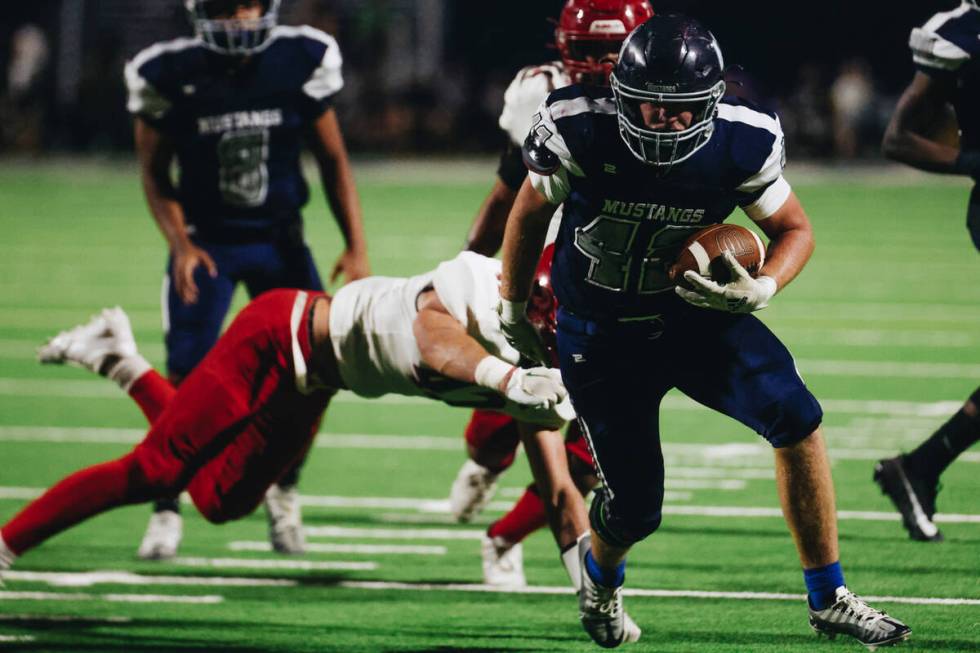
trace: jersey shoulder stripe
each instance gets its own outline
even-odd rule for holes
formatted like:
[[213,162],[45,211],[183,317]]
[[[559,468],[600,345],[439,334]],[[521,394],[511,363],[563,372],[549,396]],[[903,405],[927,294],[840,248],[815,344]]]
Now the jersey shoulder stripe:
[[127,108],[131,113],[145,115],[155,118],[163,116],[170,108],[171,102],[160,89],[168,84],[164,78],[167,70],[177,68],[164,65],[165,60],[171,57],[203,48],[203,42],[197,38],[179,38],[153,44],[136,54],[124,67],[124,76],[128,93]]
[[311,98],[318,101],[323,100],[335,94],[343,88],[342,65],[342,58],[339,46],[333,36],[310,26],[303,25],[299,26],[276,26],[270,34],[270,47],[277,43],[298,42],[309,55],[312,69],[302,88],[304,93]]
[[726,98],[719,103],[717,119],[728,124],[731,142],[729,150],[738,169],[742,170],[741,177],[737,190],[744,193],[754,193],[768,186],[781,177],[785,162],[785,149],[783,132],[778,118],[775,114],[738,98]]
[[980,11],[975,11],[969,3],[965,2],[958,8],[951,11],[937,13],[921,27],[914,28],[910,34],[909,45],[913,55],[913,63],[922,68],[943,71],[956,71],[980,49],[980,41],[977,36],[980,31]]

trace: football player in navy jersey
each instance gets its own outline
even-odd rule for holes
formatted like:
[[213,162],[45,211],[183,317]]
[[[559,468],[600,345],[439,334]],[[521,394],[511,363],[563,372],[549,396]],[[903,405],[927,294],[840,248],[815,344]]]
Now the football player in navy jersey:
[[[518,192],[528,173],[522,159],[521,148],[538,107],[550,92],[576,82],[607,86],[610,72],[626,35],[654,13],[648,0],[567,0],[560,13],[555,31],[555,45],[561,59],[524,67],[520,69],[506,90],[499,125],[506,136],[506,144],[500,158],[493,186],[480,207],[467,237],[466,249],[489,256],[495,255],[500,247],[507,218]],[[496,490],[498,477],[514,462],[520,437],[513,419],[492,411],[475,410],[465,431],[468,458],[461,467],[450,489],[450,509],[457,521],[468,522],[486,506]],[[544,505],[537,487],[532,483],[508,513],[491,523],[482,542],[484,582],[493,585],[525,585],[521,541],[546,522]],[[566,437],[569,464],[578,484],[587,491],[596,483],[587,446],[574,422]],[[550,234],[557,228],[561,213],[559,209],[552,219]],[[551,261],[547,251],[541,260]]]
[[[846,588],[839,560],[834,491],[820,426],[823,411],[798,374],[789,351],[751,312],[763,308],[802,268],[814,248],[811,224],[783,175],[783,137],[777,117],[741,100],[725,98],[722,53],[713,35],[696,20],[677,14],[660,14],[638,27],[625,41],[607,89],[575,85],[553,92],[542,105],[523,148],[529,172],[504,231],[501,322],[512,343],[533,360],[544,360],[541,344],[525,316],[527,293],[550,219],[558,203],[564,205],[551,276],[558,303],[558,348],[562,375],[593,453],[604,487],[591,505],[592,546],[583,552],[579,609],[583,626],[596,642],[609,648],[623,642],[622,590],[627,550],[661,526],[664,466],[659,437],[659,403],[666,392],[675,386],[692,398],[753,428],[773,445],[780,500],[803,567],[811,625],[819,634],[849,634],[868,646],[890,645],[909,637],[910,628],[868,605]],[[770,239],[769,258],[755,279],[726,254],[735,281],[723,285],[687,271],[684,288],[669,281],[668,268],[680,244],[695,230],[725,220],[738,205]]]
[[[970,176],[975,182],[980,179],[980,5],[974,0],[964,0],[957,9],[936,14],[922,26],[912,30],[910,41],[916,73],[900,100],[884,136],[883,152],[888,157],[927,171]],[[933,522],[939,477],[949,464],[980,439],[980,391],[979,387],[967,400],[959,411],[911,453],[878,461],[873,478],[895,504],[912,539],[923,541],[941,541],[942,534]],[[967,227],[974,245],[980,250],[980,186],[974,184],[967,208]],[[933,136],[944,127],[949,131],[960,130],[959,145],[952,145]],[[955,111],[955,122],[946,109],[951,105]]]
[[[369,274],[359,201],[332,100],[342,86],[340,52],[334,38],[314,28],[277,26],[279,0],[184,0],[196,37],[160,42],[144,50],[127,64],[128,108],[135,118],[135,137],[143,187],[151,213],[167,241],[170,253],[164,284],[163,305],[169,377],[178,384],[215,344],[237,283],[243,282],[252,297],[278,286],[322,290],[321,279],[303,237],[301,210],[310,195],[301,171],[300,154],[305,145],[314,153],[329,203],[347,245],[331,272],[331,282],[342,273],[349,281]],[[294,469],[270,490],[267,505],[272,543],[281,552],[301,552],[303,547]],[[182,534],[177,500],[159,503],[140,549],[141,558],[173,557]],[[179,167],[178,180],[171,179],[170,168],[175,159]]]

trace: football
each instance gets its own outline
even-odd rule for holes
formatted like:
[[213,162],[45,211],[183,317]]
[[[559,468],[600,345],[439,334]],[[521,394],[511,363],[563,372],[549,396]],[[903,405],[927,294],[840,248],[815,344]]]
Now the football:
[[684,271],[691,270],[722,285],[731,281],[731,273],[721,256],[724,251],[730,251],[741,265],[755,278],[765,261],[765,248],[761,240],[755,232],[739,225],[722,223],[709,226],[696,232],[685,241],[669,271],[669,276],[672,282],[688,286],[683,277]]

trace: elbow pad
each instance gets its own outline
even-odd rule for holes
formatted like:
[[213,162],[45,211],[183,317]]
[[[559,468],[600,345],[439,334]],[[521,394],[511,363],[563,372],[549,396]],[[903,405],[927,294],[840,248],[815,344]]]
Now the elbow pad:
[[546,146],[546,142],[552,135],[548,129],[539,127],[531,130],[526,139],[522,148],[522,159],[529,170],[537,174],[545,176],[553,175],[560,167],[560,161],[558,156]]

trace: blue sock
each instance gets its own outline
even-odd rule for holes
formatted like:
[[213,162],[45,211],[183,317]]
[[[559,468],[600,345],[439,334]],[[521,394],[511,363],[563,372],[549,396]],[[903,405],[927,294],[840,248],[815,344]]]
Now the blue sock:
[[593,558],[591,551],[587,551],[585,558],[586,570],[592,580],[597,583],[606,587],[617,587],[623,585],[625,578],[625,561],[621,562],[615,569],[606,569],[599,566]]
[[808,599],[811,607],[817,610],[827,609],[834,601],[836,588],[845,584],[843,573],[839,561],[831,564],[817,568],[804,570],[804,579],[808,594]]

